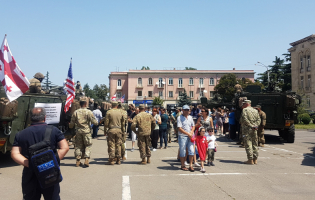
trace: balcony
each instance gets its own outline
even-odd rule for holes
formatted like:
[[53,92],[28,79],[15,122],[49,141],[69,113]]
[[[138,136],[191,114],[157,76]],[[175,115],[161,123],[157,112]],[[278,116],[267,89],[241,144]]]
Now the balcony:
[[199,83],[198,88],[204,88],[206,87],[202,84],[201,86]]
[[138,84],[137,86],[136,84],[136,88],[143,88],[143,85],[142,84]]
[[163,96],[159,96],[160,99],[164,100],[165,98]]
[[137,95],[136,100],[143,100],[143,96],[138,96]]
[[164,89],[165,88],[163,84],[159,85],[161,84],[157,85],[157,88],[160,89]]
[[183,89],[183,85],[182,84],[178,84],[177,88],[179,89]]
[[117,89],[115,90],[122,90],[122,86],[117,86]]
[[311,67],[309,66],[306,68],[308,73],[309,72],[311,71]]
[[300,68],[300,73],[304,73],[304,68]]

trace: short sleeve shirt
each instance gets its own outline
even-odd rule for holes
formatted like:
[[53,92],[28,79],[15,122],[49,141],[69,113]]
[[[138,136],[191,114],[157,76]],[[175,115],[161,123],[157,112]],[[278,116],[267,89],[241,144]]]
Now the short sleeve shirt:
[[[190,132],[191,131],[193,126],[195,126],[195,124],[193,120],[192,116],[188,115],[188,118],[184,117],[184,115],[180,115],[177,120],[177,125],[178,129],[180,127],[186,131],[186,132]],[[184,136],[189,137],[186,134],[182,133],[179,131],[178,130],[178,135],[180,136]]]
[[[14,141],[13,146],[16,146],[21,147],[21,154],[25,157],[29,159],[29,153],[28,151],[29,147],[39,142],[43,141],[45,136],[45,132],[47,125],[46,123],[32,123],[31,126],[17,133]],[[50,145],[51,143],[51,148],[54,150],[58,148],[58,142],[59,142],[65,138],[63,134],[58,128],[54,127],[53,128],[51,134]]]

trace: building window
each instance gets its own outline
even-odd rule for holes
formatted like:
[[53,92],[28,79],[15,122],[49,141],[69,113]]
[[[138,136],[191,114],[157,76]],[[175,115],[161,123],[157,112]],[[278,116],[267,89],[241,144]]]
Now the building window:
[[303,67],[303,58],[300,58],[300,73],[303,73],[304,72]]
[[173,91],[169,91],[169,97],[173,97]]
[[118,79],[117,84],[117,86],[121,86],[121,79]]
[[179,96],[183,96],[183,91],[179,91]]
[[307,71],[311,71],[311,64],[310,55],[308,55],[307,58]]
[[306,96],[306,103],[309,108],[310,106],[310,96]]
[[152,85],[152,81],[153,82],[151,77],[150,79],[149,77],[148,81],[148,85]]
[[173,85],[173,78],[169,78],[169,85]]
[[163,91],[159,91],[159,97],[163,97]]
[[193,78],[189,78],[189,85],[193,85],[194,83],[194,82]]
[[116,95],[116,99],[118,100],[122,97],[122,93],[121,92],[117,92]]
[[153,97],[153,92],[152,91],[148,91],[148,97]]
[[304,89],[304,76],[299,77],[301,78],[300,81],[301,82],[300,89]]
[[138,97],[142,97],[142,91],[138,91]]
[[214,91],[210,91],[210,98],[213,98],[214,96]]
[[189,93],[189,97],[192,98],[194,98],[194,91],[190,91]]
[[163,79],[161,78],[159,78],[159,83],[158,87],[161,88],[163,87]]
[[181,88],[182,88],[183,81],[182,78],[179,78],[178,81],[178,87]]
[[201,90],[199,96],[200,94],[200,98],[201,97],[205,96],[203,94],[203,90]]
[[310,88],[311,86],[311,75],[308,75],[308,81],[307,79],[308,83],[307,81],[307,87]]
[[138,78],[138,86],[141,87],[142,87],[142,78]]
[[203,80],[205,79],[201,78],[200,77],[199,82],[200,86],[203,86]]
[[214,85],[214,78],[210,78],[209,83],[209,85]]

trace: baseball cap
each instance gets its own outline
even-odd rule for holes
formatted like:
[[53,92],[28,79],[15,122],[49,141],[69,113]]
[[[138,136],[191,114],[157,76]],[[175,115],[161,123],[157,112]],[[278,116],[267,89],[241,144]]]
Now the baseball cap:
[[188,105],[184,105],[182,108],[183,110],[188,109],[189,110],[190,109]]

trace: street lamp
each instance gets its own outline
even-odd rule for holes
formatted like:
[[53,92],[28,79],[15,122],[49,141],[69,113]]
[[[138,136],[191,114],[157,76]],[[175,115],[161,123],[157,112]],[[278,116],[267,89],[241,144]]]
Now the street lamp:
[[[270,78],[269,73],[268,66],[267,66],[262,63],[258,61],[257,63],[265,67],[266,67],[267,71],[268,79],[268,84],[269,86]],[[257,65],[256,63],[255,65]]]

